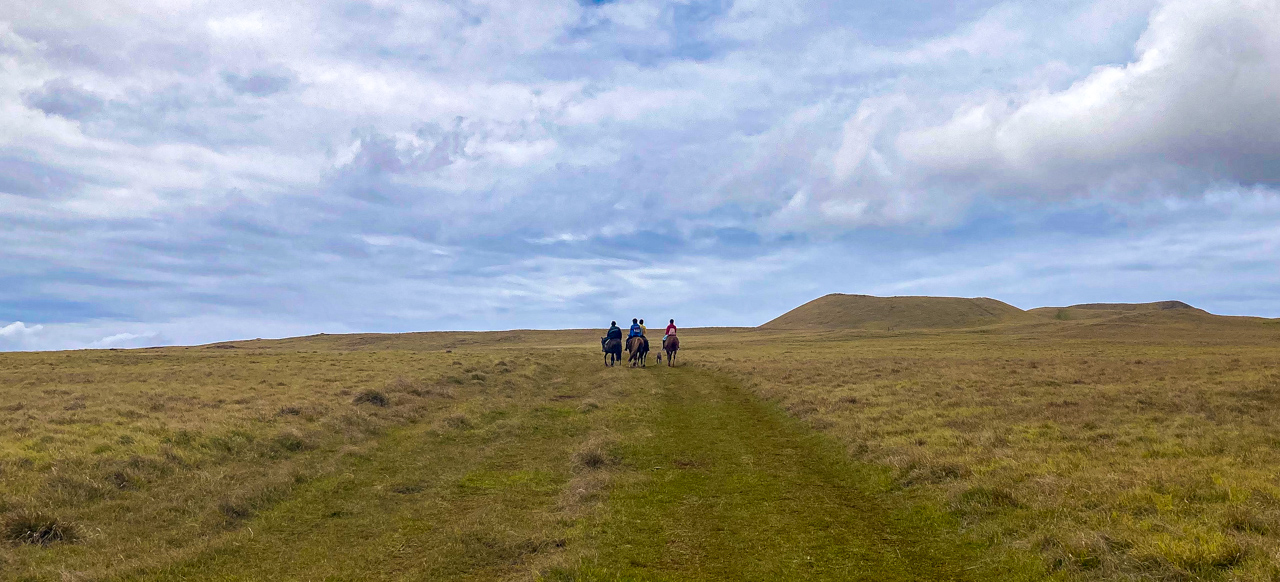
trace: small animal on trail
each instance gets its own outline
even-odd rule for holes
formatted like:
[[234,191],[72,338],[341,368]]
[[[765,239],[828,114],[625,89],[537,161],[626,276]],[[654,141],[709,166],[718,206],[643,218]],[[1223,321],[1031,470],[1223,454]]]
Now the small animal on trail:
[[677,336],[669,335],[663,342],[663,349],[666,353],[668,366],[675,366],[676,354],[679,349],[679,340]]
[[602,338],[602,350],[605,355],[605,363],[608,368],[622,361],[622,341],[617,338]]
[[656,361],[659,364],[663,363],[662,362],[663,356],[661,352],[655,355]]
[[627,350],[629,353],[629,362],[633,368],[638,364],[642,367],[646,367],[647,363],[647,356],[649,349],[649,344],[647,338],[640,336],[635,336],[627,339]]

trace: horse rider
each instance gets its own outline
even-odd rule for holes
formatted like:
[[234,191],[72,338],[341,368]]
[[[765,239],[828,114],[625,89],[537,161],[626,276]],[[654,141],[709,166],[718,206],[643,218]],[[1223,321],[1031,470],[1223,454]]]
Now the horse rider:
[[616,321],[611,321],[611,326],[608,330],[606,336],[606,340],[611,339],[615,339],[622,340],[622,331],[617,325]]
[[677,328],[674,323],[674,319],[670,319],[663,338],[664,344],[668,337],[675,336],[677,332]]
[[647,327],[646,327],[643,319],[639,319],[639,323],[641,330],[641,336],[643,336],[647,338]]
[[637,319],[633,317],[633,322],[629,330],[628,339],[635,337],[642,337],[644,334],[644,328],[639,324]]

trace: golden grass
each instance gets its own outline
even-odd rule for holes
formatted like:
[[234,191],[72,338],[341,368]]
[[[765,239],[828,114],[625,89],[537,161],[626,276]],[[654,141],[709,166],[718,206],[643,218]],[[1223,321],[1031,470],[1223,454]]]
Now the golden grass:
[[476,401],[495,406],[513,398],[524,387],[545,384],[545,366],[525,355],[428,352],[201,348],[4,354],[0,363],[0,513],[7,525],[29,515],[48,516],[73,532],[81,542],[48,551],[10,536],[0,547],[0,572],[60,570],[104,573],[170,562],[200,550],[316,476],[328,474],[341,459],[360,454],[389,428],[419,422],[460,425]]
[[1275,327],[1256,320],[1217,320],[1188,328],[1182,315],[1166,326],[1133,327],[1129,320],[1091,325],[1051,324],[923,334],[777,334],[752,339],[689,341],[689,359],[738,376],[759,394],[846,443],[852,455],[895,467],[901,486],[920,489],[949,504],[969,530],[1007,551],[1039,551],[1049,572],[1072,579],[1280,579],[1280,369]]
[[[1280,580],[1280,344],[1280,327],[1267,320],[1212,317],[1191,309],[1108,313],[1045,312],[995,327],[935,332],[840,331],[682,330],[681,362],[738,378],[748,389],[837,440],[856,458],[891,467],[897,486],[947,509],[968,533],[999,553],[1038,555],[1047,576],[1084,580]],[[418,424],[434,434],[463,433],[511,424],[499,414],[513,403],[552,402],[549,410],[583,419],[580,434],[544,445],[556,469],[472,470],[447,490],[471,494],[524,489],[552,498],[552,513],[536,527],[562,528],[537,539],[575,539],[571,525],[605,504],[616,473],[631,470],[613,454],[619,439],[644,439],[645,426],[632,427],[634,435],[611,432],[606,411],[645,403],[644,371],[595,372],[599,331],[329,336],[152,350],[3,354],[0,358],[0,512],[7,525],[58,523],[76,542],[0,543],[0,572],[80,572],[91,578],[191,560],[316,480],[327,479],[401,427]],[[534,548],[530,569],[557,563],[556,553]],[[549,473],[564,481],[550,493]]]

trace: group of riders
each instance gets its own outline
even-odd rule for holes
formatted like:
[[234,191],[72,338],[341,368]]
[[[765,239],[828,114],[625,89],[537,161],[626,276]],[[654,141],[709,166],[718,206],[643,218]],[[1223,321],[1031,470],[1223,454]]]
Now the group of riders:
[[[625,345],[629,355],[629,360],[632,366],[639,365],[643,367],[647,364],[647,357],[649,350],[649,342],[646,335],[647,329],[643,319],[633,318],[628,334]],[[602,350],[605,354],[605,362],[607,366],[611,366],[621,361],[621,354],[623,347],[622,331],[616,321],[612,321],[605,337],[601,338]],[[677,328],[672,318],[665,331],[662,341],[662,347],[667,357],[668,366],[674,366],[675,355],[679,348],[679,341],[677,337]],[[658,360],[661,364],[662,355],[658,355]]]

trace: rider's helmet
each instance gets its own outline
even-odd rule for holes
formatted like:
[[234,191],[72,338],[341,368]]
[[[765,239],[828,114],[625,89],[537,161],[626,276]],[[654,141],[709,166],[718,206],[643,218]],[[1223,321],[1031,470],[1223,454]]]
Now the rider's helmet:
[[633,324],[637,323],[637,319],[635,318],[633,318]]

